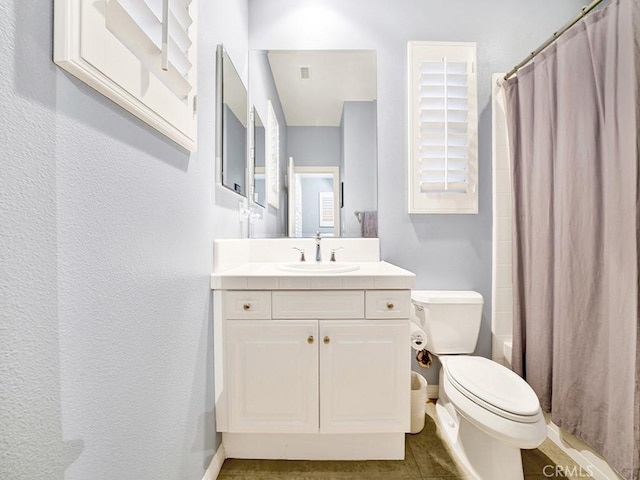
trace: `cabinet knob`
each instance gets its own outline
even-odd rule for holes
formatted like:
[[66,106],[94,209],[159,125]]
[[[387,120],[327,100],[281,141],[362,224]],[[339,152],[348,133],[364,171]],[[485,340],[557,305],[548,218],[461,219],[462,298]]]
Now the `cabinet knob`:
[[391,302],[387,302],[386,307],[387,305],[387,309],[392,309],[394,308],[394,304]]
[[330,342],[330,337],[326,336],[325,336],[323,340],[324,344],[329,344]]
[[314,336],[309,336],[307,340],[308,344],[313,344],[314,342]]
[[246,303],[243,305],[243,309],[246,311],[250,309],[251,307],[250,303]]

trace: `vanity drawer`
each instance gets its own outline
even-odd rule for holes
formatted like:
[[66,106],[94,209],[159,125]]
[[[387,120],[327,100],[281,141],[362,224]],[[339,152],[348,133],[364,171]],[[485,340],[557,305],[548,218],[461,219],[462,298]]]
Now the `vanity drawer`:
[[364,319],[364,291],[357,290],[319,291],[273,291],[273,319]]
[[371,319],[405,318],[409,318],[410,314],[411,296],[410,290],[370,290],[366,292],[366,318]]
[[271,291],[226,291],[224,298],[226,310],[226,318],[231,319],[271,319]]

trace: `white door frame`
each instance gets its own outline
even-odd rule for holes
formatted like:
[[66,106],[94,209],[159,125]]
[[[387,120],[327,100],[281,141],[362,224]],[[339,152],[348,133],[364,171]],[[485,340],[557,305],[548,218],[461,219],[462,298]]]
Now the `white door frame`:
[[[293,172],[290,172],[289,184],[292,184],[296,180],[292,177],[296,174],[320,174],[329,175],[332,177],[332,181],[334,197],[334,222],[333,231],[334,237],[340,237],[340,188],[339,167],[335,166],[297,166],[293,164]],[[295,202],[294,195],[291,195],[291,190],[288,196],[288,206],[290,213],[295,206],[292,202]],[[289,236],[293,236],[293,232],[290,228],[289,232]],[[290,160],[290,167],[292,164]]]

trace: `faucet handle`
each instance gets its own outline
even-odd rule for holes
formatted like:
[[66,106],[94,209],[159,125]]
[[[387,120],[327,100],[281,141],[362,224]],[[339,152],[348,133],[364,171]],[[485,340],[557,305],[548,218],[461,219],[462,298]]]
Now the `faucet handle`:
[[292,249],[299,251],[301,255],[300,258],[300,262],[304,262],[306,261],[304,249],[301,249],[296,247],[292,247]]
[[339,248],[331,249],[330,263],[331,262],[336,262],[335,252],[338,250],[343,249],[343,247],[337,247]]

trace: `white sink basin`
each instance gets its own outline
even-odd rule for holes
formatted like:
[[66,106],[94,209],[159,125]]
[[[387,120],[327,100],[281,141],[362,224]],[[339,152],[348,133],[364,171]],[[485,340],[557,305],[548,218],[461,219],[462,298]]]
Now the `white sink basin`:
[[303,273],[328,274],[351,272],[360,269],[360,266],[356,264],[342,263],[323,263],[301,262],[299,263],[294,263],[278,265],[278,269],[285,271]]

